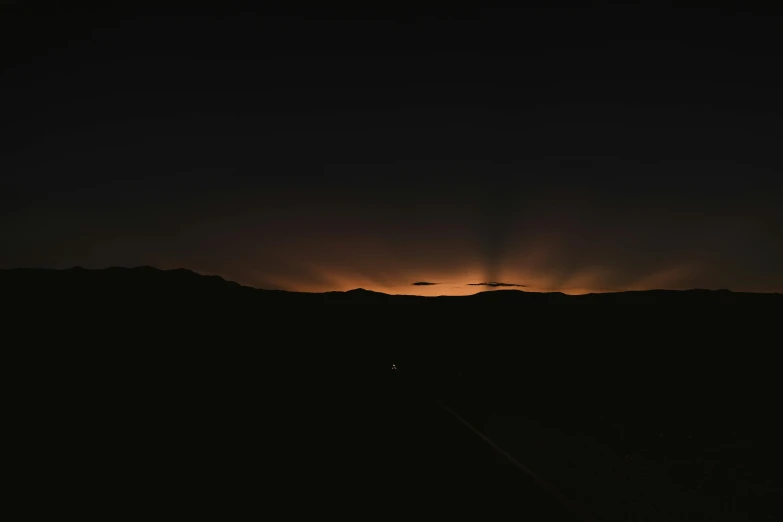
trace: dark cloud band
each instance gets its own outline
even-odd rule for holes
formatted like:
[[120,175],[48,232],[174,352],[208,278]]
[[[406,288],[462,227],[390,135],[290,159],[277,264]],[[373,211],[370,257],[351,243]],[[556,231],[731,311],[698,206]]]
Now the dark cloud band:
[[528,285],[508,283],[498,282],[483,282],[481,283],[472,283],[467,286],[476,286],[497,287],[525,287]]

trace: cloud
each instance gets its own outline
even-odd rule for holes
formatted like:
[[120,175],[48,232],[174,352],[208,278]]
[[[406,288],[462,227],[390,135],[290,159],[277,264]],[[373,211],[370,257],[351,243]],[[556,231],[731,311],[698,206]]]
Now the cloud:
[[427,282],[415,282],[411,284],[414,286],[424,286],[437,285],[441,283]]
[[472,283],[467,286],[477,286],[498,287],[525,287],[528,285],[508,283],[498,282],[483,282],[481,283]]

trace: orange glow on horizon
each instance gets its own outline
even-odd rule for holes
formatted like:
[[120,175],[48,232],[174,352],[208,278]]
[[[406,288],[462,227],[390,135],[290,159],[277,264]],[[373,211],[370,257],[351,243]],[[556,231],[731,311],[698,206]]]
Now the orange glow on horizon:
[[[730,285],[710,287],[710,265],[693,261],[675,263],[663,261],[635,271],[633,265],[622,271],[611,265],[611,260],[597,260],[586,257],[584,266],[575,263],[572,255],[554,235],[529,239],[524,245],[508,249],[501,262],[490,262],[465,245],[450,246],[442,242],[432,254],[425,247],[405,256],[378,238],[330,246],[315,240],[311,244],[297,243],[285,248],[281,247],[271,258],[261,251],[223,263],[198,266],[183,260],[169,259],[162,268],[176,268],[187,266],[202,274],[214,274],[250,287],[303,292],[346,291],[359,288],[395,295],[442,296],[471,295],[488,291],[511,289],[527,292],[560,292],[571,295],[658,289],[684,290],[695,288],[725,288]],[[487,287],[470,284],[493,281],[523,285],[519,287]],[[737,291],[770,291],[756,287],[731,289]],[[413,282],[429,282],[438,284],[417,286]]]
[[[556,286],[553,278],[545,275],[536,276],[520,273],[515,276],[511,273],[503,273],[500,282],[524,285],[519,287],[497,287],[473,286],[469,283],[486,282],[482,269],[477,267],[471,270],[443,274],[438,277],[425,277],[421,275],[403,281],[395,280],[384,280],[346,271],[342,273],[327,271],[320,273],[321,284],[299,284],[294,280],[279,278],[281,288],[292,291],[311,292],[346,291],[359,288],[395,295],[442,296],[452,296],[471,295],[486,291],[505,290],[513,289],[528,292],[560,292],[571,295],[616,291],[591,284],[591,277],[584,275],[566,280],[567,284]],[[429,282],[438,284],[426,285],[413,285],[412,282]]]

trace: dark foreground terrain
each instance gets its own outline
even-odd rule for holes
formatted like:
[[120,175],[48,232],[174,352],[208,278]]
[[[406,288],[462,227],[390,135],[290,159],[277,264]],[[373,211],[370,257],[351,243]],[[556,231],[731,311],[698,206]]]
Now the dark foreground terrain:
[[[15,460],[15,490],[31,519],[46,511],[104,518],[127,514],[175,516],[249,514],[253,516],[378,518],[475,516],[488,520],[780,520],[783,513],[780,472],[778,337],[783,295],[722,292],[645,292],[578,297],[505,291],[442,299],[389,296],[363,291],[326,294],[294,294],[260,291],[187,271],[121,270],[0,270],[7,397],[8,454]],[[546,484],[519,469],[446,410],[439,401],[490,438]]]

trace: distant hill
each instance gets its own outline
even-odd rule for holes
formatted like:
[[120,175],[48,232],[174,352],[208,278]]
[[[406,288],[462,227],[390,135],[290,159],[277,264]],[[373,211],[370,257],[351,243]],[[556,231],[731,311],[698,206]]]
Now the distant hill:
[[151,301],[167,299],[194,304],[220,299],[222,305],[228,305],[224,300],[235,300],[244,304],[368,304],[372,303],[397,304],[469,304],[513,306],[548,304],[651,304],[674,306],[692,306],[710,304],[744,304],[783,305],[783,293],[748,293],[725,290],[657,290],[575,295],[569,295],[558,292],[541,293],[510,289],[486,291],[466,296],[427,297],[408,295],[391,295],[360,288],[343,292],[306,293],[257,289],[240,285],[217,276],[205,276],[186,269],[161,270],[148,266],[130,268],[114,267],[103,269],[86,269],[78,267],[62,270],[16,268],[0,270],[0,288],[6,299],[19,299],[24,302],[65,298],[83,300],[89,296],[118,300],[126,299],[147,298]]
[[[589,412],[606,411],[648,426],[653,439],[677,418],[705,418],[703,426],[744,426],[753,433],[776,435],[771,426],[781,392],[777,348],[783,295],[702,290],[629,292],[578,296],[510,290],[489,291],[462,297],[395,296],[358,288],[347,292],[301,293],[256,289],[190,271],[139,267],[59,270],[23,269],[0,270],[0,338],[11,412],[6,417],[25,453],[38,459],[29,471],[57,477],[65,499],[77,470],[88,470],[102,497],[154,483],[167,499],[173,483],[186,495],[193,490],[205,498],[220,490],[229,498],[245,487],[254,506],[264,483],[277,484],[273,497],[296,490],[306,499],[326,486],[338,489],[340,475],[360,477],[355,484],[376,484],[389,479],[388,470],[396,469],[395,484],[406,484],[421,473],[421,465],[401,466],[380,459],[391,448],[413,456],[409,463],[430,461],[417,436],[403,452],[390,429],[418,434],[430,424],[434,399],[442,399],[479,427],[498,415],[524,415],[577,424]],[[470,439],[448,451],[462,464]],[[414,404],[430,413],[407,417]],[[325,478],[305,485],[317,469]],[[335,499],[349,490],[353,504],[355,488],[329,494]],[[281,477],[297,476],[294,490]],[[367,465],[379,478],[365,480]],[[347,459],[353,463],[354,472],[345,473]],[[458,423],[444,432],[460,434]]]
[[[204,276],[185,269],[161,270],[147,266],[132,268],[46,270],[42,269],[0,269],[0,294],[4,312],[6,339],[14,339],[13,346],[37,347],[58,356],[133,354],[135,364],[152,360],[168,364],[217,364],[218,359],[237,370],[236,361],[245,360],[240,371],[255,372],[274,368],[281,376],[287,370],[318,375],[328,366],[329,374],[356,377],[360,369],[375,368],[384,373],[393,362],[408,371],[430,376],[434,369],[443,374],[464,367],[494,384],[517,377],[523,368],[529,381],[569,378],[572,384],[590,382],[590,389],[611,389],[618,382],[640,386],[666,377],[670,385],[695,371],[714,382],[722,380],[724,371],[774,372],[771,357],[783,303],[783,295],[712,290],[667,291],[659,290],[580,295],[503,290],[487,291],[468,296],[431,297],[392,295],[360,289],[343,292],[309,293],[254,289],[214,276]],[[10,335],[12,329],[23,330],[22,335]]]
[[566,364],[605,375],[631,353],[636,358],[644,357],[644,372],[676,357],[679,367],[705,365],[705,358],[723,357],[727,345],[746,350],[766,350],[783,306],[783,295],[709,290],[670,291],[659,290],[580,295],[503,290],[487,291],[468,296],[432,297],[393,295],[362,289],[339,292],[310,293],[255,289],[215,276],[204,276],[186,269],[162,270],[147,266],[131,268],[82,269],[0,269],[0,294],[8,327],[25,328],[27,342],[48,346],[70,345],[156,350],[156,358],[184,350],[244,350],[249,355],[317,368],[326,363],[350,374],[352,367],[387,366],[390,360],[413,361],[416,368],[455,366],[467,361],[476,368],[486,363],[494,370],[515,372],[519,361],[537,361],[540,379]]

